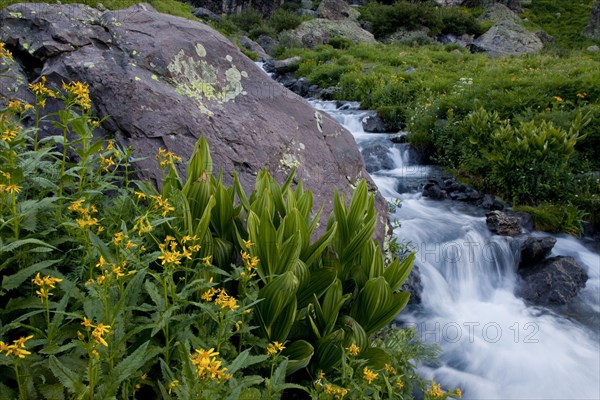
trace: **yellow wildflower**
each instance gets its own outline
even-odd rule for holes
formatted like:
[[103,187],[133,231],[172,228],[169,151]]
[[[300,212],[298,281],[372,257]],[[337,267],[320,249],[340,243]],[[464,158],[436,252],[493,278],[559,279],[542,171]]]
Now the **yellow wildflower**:
[[5,129],[0,137],[1,140],[5,142],[9,142],[13,140],[18,134],[19,133],[17,129],[12,129],[14,130],[8,129]]
[[332,385],[328,383],[326,384],[325,385],[325,393],[330,396],[331,396],[335,399],[342,399],[348,394],[348,390],[344,388]]
[[395,381],[396,386],[400,389],[403,389],[405,385],[403,381],[402,381],[400,377],[397,377],[396,382]]
[[440,384],[433,384],[428,390],[429,395],[434,398],[441,398],[444,396],[444,392],[441,389],[441,388]]
[[0,59],[5,58],[13,60],[12,54],[9,50],[5,48],[5,44],[4,42],[0,42]]
[[254,245],[253,244],[250,240],[243,240],[244,246],[248,249],[252,249],[250,248]]
[[110,167],[114,166],[115,164],[115,160],[114,162],[113,156],[106,158],[101,154],[99,155],[100,159],[100,165],[101,169],[105,172],[110,172]]
[[134,192],[134,193],[136,196],[138,201],[142,199],[145,199],[146,197],[146,196],[143,192],[137,191]]
[[12,185],[6,185],[3,190],[9,193],[17,193],[21,192],[21,187],[15,184],[10,184]]
[[107,149],[105,150],[110,151],[114,149],[114,140],[110,139],[107,144]]
[[456,397],[461,398],[462,398],[462,392],[460,388],[456,388],[455,391],[455,393]]
[[181,157],[177,156],[172,152],[171,151],[167,152],[165,149],[161,148],[160,147],[158,153],[156,157],[161,167],[166,167],[166,166],[174,164],[176,162],[180,162],[182,161]]
[[143,215],[145,216],[141,216],[136,219],[134,224],[133,231],[137,231],[139,235],[143,235],[143,234],[151,232],[153,228],[148,219],[147,216]]
[[374,372],[367,367],[364,367],[363,372],[363,379],[365,379],[370,385],[374,379],[375,380],[378,376],[378,374]]
[[212,261],[212,257],[214,256],[210,255],[209,256],[202,258],[202,260],[206,265],[210,265]]
[[580,99],[585,99],[587,97],[587,93],[585,92],[580,92],[575,95]]
[[77,82],[71,82],[67,84],[63,82],[62,87],[69,95],[73,97],[74,102],[79,105],[82,109],[88,111],[91,107],[91,101],[89,95],[89,86],[87,83]]
[[274,356],[276,355],[284,349],[285,349],[285,346],[277,341],[268,344],[267,349],[267,354],[270,356]]
[[228,308],[232,311],[240,307],[239,306],[235,298],[227,294],[227,292],[223,289],[219,289],[219,293],[218,293],[216,298],[215,298],[214,302],[222,308],[220,309],[224,309]]
[[360,352],[361,351],[359,346],[358,346],[354,343],[353,343],[348,347],[345,349],[347,350],[349,355],[353,356],[357,356]]
[[557,101],[558,102],[562,102],[563,100],[563,98],[559,96],[553,96],[553,99]]
[[172,390],[176,387],[179,386],[179,381],[177,380],[173,380],[173,381],[169,383],[168,388],[168,393],[171,394],[172,394]]
[[124,234],[125,233],[121,231],[114,234],[113,241],[114,244],[117,245],[122,242],[126,239],[128,239],[128,236]]
[[37,96],[41,97],[44,101],[46,97],[56,97],[56,93],[48,88],[46,86],[46,76],[42,76],[38,82],[37,83],[29,84],[29,87],[33,93]]
[[386,363],[384,367],[385,371],[387,371],[389,374],[396,375],[397,372],[396,372],[395,368],[391,365],[387,363]]
[[92,323],[92,321],[86,317],[84,317],[82,322],[81,323],[84,327],[89,329],[91,326],[93,329],[94,325]]
[[107,334],[109,331],[111,327],[110,326],[100,323],[96,325],[96,326],[92,332],[92,336],[96,342],[108,347],[108,343],[106,341],[103,337],[103,335]]

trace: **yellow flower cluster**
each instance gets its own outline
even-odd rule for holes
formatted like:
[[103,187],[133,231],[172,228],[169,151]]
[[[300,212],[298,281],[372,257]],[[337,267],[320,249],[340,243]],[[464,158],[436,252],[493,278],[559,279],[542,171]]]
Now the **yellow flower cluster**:
[[396,375],[397,372],[396,372],[395,368],[391,365],[387,363],[386,363],[384,367],[385,371],[392,375]]
[[348,390],[344,388],[327,383],[326,385],[325,383],[325,393],[330,396],[331,396],[335,399],[342,399],[348,394]]
[[164,218],[170,212],[175,210],[175,208],[169,205],[169,200],[159,195],[155,196],[150,196],[153,201],[153,209],[157,210],[161,210],[161,214]]
[[172,165],[176,162],[180,162],[182,161],[181,157],[177,156],[172,152],[171,151],[167,152],[165,149],[161,148],[160,147],[158,153],[156,157],[161,167],[165,167],[171,165]]
[[441,398],[444,396],[444,392],[441,389],[441,385],[439,384],[433,384],[427,391],[429,395],[433,398]]
[[0,170],[0,174],[2,177],[6,179],[7,183],[0,183],[0,194],[3,193],[8,193],[15,194],[20,192],[22,188],[19,186],[15,184],[11,184],[11,174],[7,172],[3,171]]
[[137,218],[134,223],[133,231],[137,231],[139,235],[143,235],[143,234],[151,232],[153,228],[149,220],[148,219],[147,215],[144,215]]
[[[127,261],[123,261],[119,264],[111,263],[106,262],[103,256],[100,256],[99,261],[95,266],[102,270],[102,273],[96,278],[96,282],[100,285],[110,281],[113,277],[117,279],[135,274],[135,271],[129,271],[126,269],[127,265]],[[90,280],[86,284],[90,284],[94,281]]]
[[31,281],[40,288],[35,292],[40,298],[42,302],[47,299],[53,294],[49,291],[55,288],[55,284],[62,282],[63,279],[52,277],[47,275],[41,278],[39,271],[33,280]]
[[367,367],[364,367],[363,372],[363,379],[365,379],[370,385],[374,379],[375,380],[378,376],[378,374],[374,372]]
[[354,343],[353,343],[348,347],[346,349],[349,355],[353,356],[357,356],[360,352],[361,350],[359,346],[358,346]]
[[190,242],[194,242],[198,240],[195,236],[184,236],[181,241],[183,243],[181,246],[181,251],[178,250],[178,244],[174,237],[170,236],[166,236],[164,242],[158,245],[162,254],[157,258],[161,260],[161,266],[173,268],[181,264],[182,259],[192,260],[194,254],[200,250],[200,244],[185,245]]
[[7,128],[2,130],[2,134],[0,135],[0,139],[5,142],[10,142],[16,138],[20,133],[20,128],[19,126],[15,126],[15,127],[11,129]]
[[202,294],[201,298],[206,301],[209,302],[214,300],[215,304],[219,305],[222,310],[228,309],[232,311],[239,308],[236,298],[231,296],[227,293],[225,289],[219,288],[210,288],[209,290]]
[[221,366],[222,362],[218,358],[219,353],[215,352],[213,348],[208,350],[200,349],[195,350],[195,354],[190,356],[192,364],[195,365],[197,377],[201,380],[212,380],[216,379],[222,381],[230,379],[232,374],[226,374],[227,368]]
[[16,114],[19,114],[30,110],[34,108],[34,106],[30,104],[21,102],[22,101],[16,100],[10,100],[7,105],[8,110]]
[[18,340],[14,340],[12,345],[5,344],[3,341],[0,341],[0,353],[5,352],[7,356],[11,356],[15,358],[20,358],[21,360],[32,353],[26,350],[25,343],[33,337],[33,335],[31,335],[27,337],[22,337]]
[[267,353],[268,355],[273,357],[277,355],[277,354],[285,349],[285,346],[277,341],[272,342],[274,343],[269,343],[267,347]]
[[66,91],[76,104],[80,106],[84,111],[90,110],[91,106],[91,101],[89,95],[89,86],[87,83],[77,82],[71,82],[67,84],[64,81],[62,84],[62,89]]
[[86,329],[89,333],[91,329],[91,335],[95,343],[105,345],[103,346],[108,347],[108,344],[105,339],[103,335],[109,334],[111,326],[105,325],[101,323],[94,325],[91,320],[86,317],[84,317],[81,323]]
[[45,107],[46,98],[50,97],[54,98],[58,95],[54,91],[46,87],[46,76],[42,76],[39,82],[28,85],[30,89],[36,96],[39,107]]
[[[256,274],[254,271],[259,262],[258,257],[252,256],[248,253],[242,249],[241,256],[246,270],[242,272],[241,275],[242,278],[249,279],[255,276]],[[250,248],[252,244],[251,242],[248,242],[247,247]],[[244,241],[245,243],[248,241]]]
[[456,388],[455,391],[455,393],[456,397],[461,398],[462,398],[462,392],[460,388]]
[[94,226],[98,224],[98,219],[91,216],[97,212],[97,208],[93,205],[86,207],[82,206],[86,199],[81,199],[72,203],[68,208],[71,211],[78,213],[81,217],[76,219],[77,224],[81,230],[85,230]]
[[0,59],[5,58],[13,60],[12,54],[9,50],[5,48],[5,44],[4,42],[0,42]]

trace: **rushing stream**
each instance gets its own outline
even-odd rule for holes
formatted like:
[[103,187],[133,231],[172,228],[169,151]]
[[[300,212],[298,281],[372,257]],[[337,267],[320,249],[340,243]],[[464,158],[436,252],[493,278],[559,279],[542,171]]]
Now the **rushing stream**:
[[392,220],[397,219],[402,225],[393,232],[400,240],[410,242],[417,255],[416,260],[423,284],[422,304],[406,310],[398,317],[406,324],[416,326],[423,340],[442,346],[441,365],[421,368],[422,373],[451,388],[462,387],[465,399],[600,399],[600,337],[598,325],[600,317],[600,256],[586,248],[582,242],[570,237],[559,237],[551,255],[571,255],[588,271],[589,279],[577,300],[576,316],[529,306],[513,294],[517,280],[516,269],[518,257],[510,246],[511,238],[492,235],[487,228],[482,210],[459,202],[430,200],[421,196],[418,186],[437,170],[432,167],[417,165],[407,145],[391,143],[385,134],[365,134],[361,122],[366,112],[357,110],[358,104],[346,103],[343,109],[336,108],[336,102],[311,101],[315,108],[326,112],[352,132],[361,151],[370,145],[381,143],[388,147],[393,168],[374,171],[371,175],[387,201],[399,200],[402,204],[391,215]]

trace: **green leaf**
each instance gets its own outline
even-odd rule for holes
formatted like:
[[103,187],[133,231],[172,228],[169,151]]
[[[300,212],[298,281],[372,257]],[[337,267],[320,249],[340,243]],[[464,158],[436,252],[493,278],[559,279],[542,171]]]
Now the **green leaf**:
[[[291,312],[290,304],[293,304],[295,314],[296,298],[296,293],[299,285],[298,280],[292,271],[288,271],[274,279],[260,290],[258,294],[258,299],[261,300],[256,306],[257,315],[264,335],[271,340],[271,333],[274,325],[280,316],[284,311]],[[289,329],[286,325],[277,327],[277,332],[282,333],[291,329],[291,323]],[[280,323],[288,323],[289,319],[279,320]]]
[[16,288],[20,286],[30,277],[40,271],[48,268],[62,261],[62,259],[57,260],[48,260],[42,261],[20,270],[16,273],[12,275],[8,276],[4,276],[2,282],[2,289],[8,291]]
[[238,371],[252,365],[254,365],[263,362],[270,357],[267,355],[250,355],[250,348],[240,353],[230,364],[227,368],[227,372],[233,375]]
[[383,275],[393,291],[397,291],[407,279],[413,267],[415,255],[415,253],[411,253],[408,257],[401,261],[399,259],[395,259],[384,271]]
[[70,392],[74,394],[80,395],[87,391],[87,387],[83,383],[81,378],[81,374],[73,371],[68,368],[63,364],[52,354],[49,358],[49,365],[50,369],[54,375],[58,378],[62,385]]
[[307,367],[314,354],[314,347],[308,342],[304,340],[297,340],[287,345],[287,346],[282,353],[282,355],[288,358],[288,364],[286,370],[286,375],[290,375],[299,370]]
[[132,374],[142,367],[146,360],[145,357],[147,348],[150,342],[148,341],[141,345],[124,359],[118,363],[115,367],[111,369],[108,377],[102,388],[102,396],[106,399],[114,398],[117,394],[118,389],[123,381],[130,378]]
[[23,239],[21,240],[17,240],[8,244],[3,244],[5,243],[0,242],[0,254],[10,252],[22,246],[29,244],[35,244],[47,248],[54,250],[59,250],[54,247],[43,241],[36,239]]

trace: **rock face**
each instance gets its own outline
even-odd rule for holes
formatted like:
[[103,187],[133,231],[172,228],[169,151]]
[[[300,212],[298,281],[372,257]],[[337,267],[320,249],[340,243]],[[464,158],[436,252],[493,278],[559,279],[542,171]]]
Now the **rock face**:
[[344,37],[358,43],[358,42],[375,43],[376,41],[372,34],[361,28],[358,22],[349,19],[341,20],[330,20],[322,18],[317,18],[311,20],[305,21],[296,28],[290,32],[291,37],[301,43],[306,47],[313,48],[318,45],[323,44],[328,42],[330,38],[337,37]]
[[495,55],[507,55],[530,54],[538,52],[543,48],[543,44],[537,36],[520,25],[510,21],[502,21],[495,25],[480,37],[475,40],[471,48],[475,52],[486,52]]
[[[108,117],[101,125],[108,135],[112,134],[121,146],[133,146],[137,157],[147,157],[137,164],[141,178],[158,185],[162,173],[153,158],[161,147],[182,157],[181,174],[199,136],[204,135],[209,143],[216,170],[222,168],[224,181],[231,185],[233,174],[237,172],[245,189],[250,190],[254,185],[255,173],[266,167],[281,183],[293,167],[298,167],[297,175],[315,194],[315,205],[325,204],[326,211],[332,208],[333,191],[337,187],[349,197],[354,183],[364,177],[374,189],[352,135],[324,113],[316,111],[303,99],[272,80],[228,40],[206,25],[185,19],[158,13],[148,5],[142,4],[124,10],[103,12],[81,5],[15,4],[0,11],[0,41],[5,41],[24,71],[13,70],[19,80],[18,91],[41,75],[46,75],[50,86],[71,81],[89,82],[94,112],[101,118]],[[1,85],[0,96],[10,97],[28,92],[13,92],[14,85]],[[382,222],[386,213],[386,202],[378,194],[376,202]]]
[[359,12],[355,9],[351,8],[347,2],[343,0],[322,0],[319,5],[316,12],[318,18],[324,18],[330,20],[343,20],[348,18],[356,20],[359,16]]
[[206,8],[217,14],[225,14],[229,15],[240,13],[243,9],[252,8],[260,12],[266,16],[270,15],[280,7],[284,2],[284,0],[185,0],[189,3],[196,7],[201,7]]
[[525,268],[541,261],[549,255],[556,242],[555,238],[549,236],[545,237],[534,237],[528,236],[523,241],[521,245],[520,260],[519,268]]
[[521,23],[521,20],[517,14],[512,10],[505,5],[500,3],[493,3],[485,9],[481,16],[477,18],[480,21],[491,21],[495,23],[506,21],[510,21],[519,24]]
[[413,268],[404,284],[402,285],[400,290],[406,292],[410,293],[410,297],[408,303],[415,305],[421,304],[422,300],[423,284],[421,278],[419,269],[416,263]]
[[521,284],[516,293],[528,301],[540,306],[562,305],[570,303],[584,286],[588,278],[586,271],[571,257],[560,256],[546,259],[542,262],[530,268],[522,269],[518,271],[522,278]]
[[507,213],[495,210],[490,212],[486,213],[486,223],[491,232],[499,235],[508,236],[518,236],[521,232],[521,217],[511,215]]
[[596,40],[600,40],[600,2],[596,2],[593,7],[592,10],[589,23],[584,30],[582,34],[586,37]]
[[372,173],[381,170],[389,170],[394,168],[394,163],[389,154],[389,148],[383,144],[379,143],[371,143],[362,149],[362,154],[365,161],[367,172]]
[[266,61],[271,59],[272,57],[268,54],[266,52],[260,45],[246,36],[242,36],[238,38],[241,45],[246,49],[250,51],[255,53],[258,57],[257,61]]

